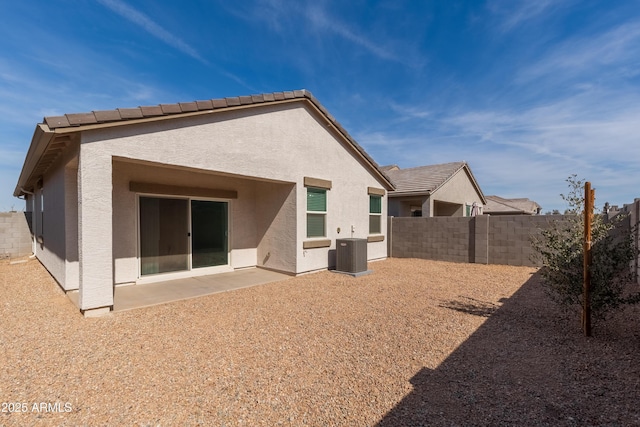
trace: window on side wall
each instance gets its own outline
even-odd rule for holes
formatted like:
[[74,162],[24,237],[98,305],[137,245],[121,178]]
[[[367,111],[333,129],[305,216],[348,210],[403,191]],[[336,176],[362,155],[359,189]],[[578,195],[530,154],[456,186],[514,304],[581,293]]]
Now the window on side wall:
[[326,225],[327,203],[327,190],[325,189],[312,187],[307,187],[307,237],[309,238],[326,237]]
[[369,234],[380,234],[381,232],[382,200],[382,196],[378,195],[369,195]]
[[44,237],[44,189],[40,187],[39,202],[39,212],[34,212],[34,214],[38,215],[37,224],[37,237],[42,238],[43,235]]

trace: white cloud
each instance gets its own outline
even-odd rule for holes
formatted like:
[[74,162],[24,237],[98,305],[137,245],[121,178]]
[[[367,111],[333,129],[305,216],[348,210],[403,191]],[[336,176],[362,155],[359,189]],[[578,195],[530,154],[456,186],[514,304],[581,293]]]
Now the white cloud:
[[320,34],[319,40],[324,42],[323,38],[330,36],[336,36],[353,44],[363,49],[379,59],[396,62],[419,68],[423,61],[416,52],[401,55],[397,52],[405,52],[411,48],[406,40],[401,42],[396,41],[388,37],[374,37],[356,26],[341,20],[338,16],[332,15],[326,6],[325,2],[285,2],[281,0],[263,0],[249,6],[240,2],[231,6],[225,3],[221,4],[227,12],[240,19],[266,24],[269,28],[284,37],[290,37],[293,32],[296,38],[315,33]]
[[558,0],[494,0],[489,2],[487,6],[491,12],[499,18],[500,22],[498,26],[502,32],[507,32],[522,25],[528,21],[538,19],[544,14],[549,12],[552,9],[563,4]]
[[393,102],[390,105],[391,110],[398,114],[401,121],[416,119],[424,119],[432,115],[430,109],[418,106],[408,105],[403,105]]
[[[640,21],[626,23],[601,34],[578,37],[568,40],[554,48],[536,63],[522,69],[516,81],[521,83],[542,77],[548,77],[558,81],[565,81],[571,78],[587,75],[598,80],[611,80],[623,77],[632,77],[638,74],[638,59],[640,55]],[[601,71],[605,67],[607,71]]]
[[123,2],[119,0],[99,0],[97,1],[124,18],[132,22],[153,36],[159,39],[168,45],[197,60],[207,65],[207,61],[191,46],[161,26],[146,15]]
[[380,42],[369,39],[367,36],[342,22],[334,16],[329,16],[325,10],[316,4],[311,4],[304,10],[305,16],[316,29],[325,30],[341,37],[365,49],[376,56],[382,59],[389,60],[398,61],[399,59],[394,52],[382,46]]

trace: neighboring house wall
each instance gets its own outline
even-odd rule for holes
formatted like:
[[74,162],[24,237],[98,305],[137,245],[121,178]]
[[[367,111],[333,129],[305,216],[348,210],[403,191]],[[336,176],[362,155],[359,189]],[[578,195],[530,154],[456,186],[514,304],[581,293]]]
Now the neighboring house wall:
[[[448,164],[423,167],[401,171],[392,171],[388,172],[392,179],[402,180],[401,184],[408,194],[403,195],[402,191],[390,192],[389,199],[389,215],[396,217],[406,217],[417,216],[428,217],[447,216],[460,217],[467,216],[467,205],[471,207],[475,201],[481,207],[484,203],[483,197],[474,185],[475,180],[467,173],[467,166],[451,172],[453,174],[434,190],[428,187],[432,183],[426,183],[422,190],[416,183],[421,177],[427,179],[432,167],[437,177],[437,166],[448,166]],[[416,175],[408,185],[405,181],[410,173],[415,171]]]
[[466,205],[471,206],[474,202],[482,206],[483,202],[480,196],[472,184],[464,169],[459,171],[450,179],[434,192],[430,198],[430,208],[431,216],[458,216],[456,217],[466,216]]
[[537,265],[530,259],[533,253],[531,245],[531,236],[537,234],[541,228],[548,227],[552,220],[562,220],[563,215],[527,216],[504,216],[494,217],[486,215],[476,217],[456,218],[390,218],[389,229],[389,256],[401,258],[417,258],[459,262],[529,266]]
[[4,212],[0,214],[0,259],[5,258],[13,258],[32,254],[32,243],[29,224],[30,220],[31,212]]
[[389,201],[388,205],[389,215],[396,217],[409,217],[413,216],[414,211],[418,210],[422,211],[423,207],[423,204],[429,200],[428,196],[418,198],[407,198],[389,197],[388,201]]

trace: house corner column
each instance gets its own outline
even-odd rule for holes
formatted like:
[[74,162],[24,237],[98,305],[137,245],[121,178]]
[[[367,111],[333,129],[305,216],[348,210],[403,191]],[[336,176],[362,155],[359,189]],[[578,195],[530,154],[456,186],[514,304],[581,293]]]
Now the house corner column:
[[110,155],[98,151],[99,146],[88,144],[80,147],[78,171],[78,247],[79,269],[79,303],[80,309],[87,317],[105,314],[113,309],[113,273],[112,230],[112,160]]

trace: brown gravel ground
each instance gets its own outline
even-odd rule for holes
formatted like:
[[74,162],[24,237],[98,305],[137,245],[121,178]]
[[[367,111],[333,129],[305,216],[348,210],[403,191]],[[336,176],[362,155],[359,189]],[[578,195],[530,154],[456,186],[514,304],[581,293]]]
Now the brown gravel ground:
[[[0,263],[0,396],[4,411],[15,410],[18,401],[27,413],[0,412],[0,425],[89,425],[318,426],[501,425],[546,426],[597,425],[621,426],[640,425],[640,309],[631,308],[604,324],[596,324],[593,338],[582,337],[576,313],[569,318],[548,302],[531,268],[448,263],[409,259],[391,259],[371,264],[374,274],[356,279],[326,271],[280,282],[91,319],[83,318],[37,261],[16,264]],[[37,412],[40,402],[51,404],[47,411]]]

